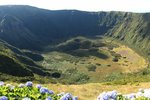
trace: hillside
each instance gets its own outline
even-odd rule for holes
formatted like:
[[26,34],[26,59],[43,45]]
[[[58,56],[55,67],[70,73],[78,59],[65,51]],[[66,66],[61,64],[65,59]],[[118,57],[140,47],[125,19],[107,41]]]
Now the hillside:
[[[25,51],[23,51],[5,42],[1,40],[0,43],[0,76],[1,74],[0,78],[1,80],[5,80],[20,81],[33,80],[35,77],[35,75],[44,76],[48,76],[51,78],[55,77],[50,75],[54,73],[58,70],[49,70],[45,69],[41,66],[37,65],[34,61],[38,60],[38,61],[42,60],[42,56],[33,52]],[[30,56],[27,55],[30,54]],[[35,58],[36,56],[36,60]]]
[[[0,40],[1,38],[0,47],[0,71],[2,75],[7,75],[20,77],[24,77],[28,76],[32,79],[44,82],[44,80],[48,77],[52,82],[71,83],[102,82],[120,81],[124,80],[123,83],[133,80],[135,74],[140,80],[138,81],[146,81],[142,78],[149,76],[149,69],[147,60],[150,60],[150,13],[140,13],[118,12],[89,12],[73,10],[53,10],[40,9],[35,7],[19,5],[11,6],[0,6]],[[131,60],[132,57],[135,60]],[[3,76],[1,79],[5,79]]]
[[23,45],[25,48],[29,48],[30,46],[27,44],[33,45],[31,46],[35,48],[36,47],[35,44],[36,43],[38,42],[36,36],[33,34],[24,26],[22,21],[18,19],[15,16],[7,15],[8,14],[4,15],[0,23],[0,30],[1,34],[0,35],[1,39],[7,41],[9,43],[18,47],[22,46],[22,44],[25,44]]
[[[41,47],[41,45],[44,46],[51,44],[57,43],[59,41],[63,38],[67,38],[81,35],[84,36],[90,36],[102,34],[106,33],[107,31],[113,27],[118,20],[118,19],[122,19],[121,13],[117,13],[97,12],[99,13],[93,12],[88,12],[72,10],[71,11],[67,10],[57,11],[53,11],[41,9],[36,8],[28,6],[1,6],[0,12],[1,28],[1,35],[0,37],[11,44],[16,46],[20,48],[34,49],[36,50],[37,49],[35,46]],[[11,29],[13,35],[12,39],[3,38],[9,33],[7,31],[10,31]],[[21,33],[21,36],[16,34]],[[9,28],[7,25],[4,24],[9,24]],[[6,32],[3,32],[3,30],[6,31]],[[28,43],[28,46],[25,44]],[[7,34],[3,34],[6,33],[7,32]],[[22,40],[21,41],[21,42],[18,41]],[[27,42],[30,41],[30,43]],[[3,27],[6,26],[8,27]],[[17,43],[19,42],[20,44]]]
[[[67,38],[81,35],[84,36],[88,36],[101,35],[108,34],[108,35],[124,41],[129,45],[135,44],[135,48],[140,48],[142,52],[146,52],[149,56],[149,49],[150,45],[149,40],[149,26],[150,28],[149,22],[149,18],[150,14],[148,13],[141,14],[139,13],[117,12],[88,12],[72,10],[53,11],[35,8],[36,7],[26,6],[1,6],[0,13],[0,18],[1,22],[0,27],[1,31],[0,38],[6,41],[12,45],[16,46],[20,48],[28,49],[41,50],[43,47],[48,45],[57,43],[57,42],[62,40],[62,38],[66,39]],[[12,34],[14,35],[12,36],[8,36]]]
[[141,14],[126,13],[126,16],[125,14],[124,19],[119,21],[107,34],[108,35],[116,39],[120,39],[119,40],[124,42],[129,46],[140,53],[150,58],[149,51],[150,53],[150,15],[149,13]]

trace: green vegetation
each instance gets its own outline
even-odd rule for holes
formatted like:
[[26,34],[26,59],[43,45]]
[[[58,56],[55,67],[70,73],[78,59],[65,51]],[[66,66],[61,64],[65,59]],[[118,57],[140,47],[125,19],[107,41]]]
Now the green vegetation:
[[89,76],[83,73],[77,71],[77,69],[70,69],[66,70],[65,74],[66,73],[64,77],[63,82],[65,84],[70,84],[79,83],[77,84],[82,83],[87,83],[89,79]]
[[136,84],[137,82],[137,84],[141,82],[149,82],[150,80],[150,72],[148,68],[146,68],[144,69],[139,72],[125,74],[121,73],[113,73],[107,76],[105,80],[103,81],[107,82],[104,84],[108,84],[111,85],[109,84],[114,85],[127,85],[128,83],[132,84]]
[[90,65],[88,66],[87,67],[88,71],[95,71],[96,70],[96,66],[94,65]]
[[43,58],[40,54],[29,51],[23,51],[24,54],[28,57],[35,61],[39,61],[43,60]]
[[41,86],[43,85],[38,84],[35,86],[32,85],[34,84],[30,81],[29,81],[24,84],[20,84],[17,86],[12,85],[10,84],[6,84],[5,86],[5,83],[1,81],[0,82],[0,99],[3,100],[28,100],[26,99],[31,100],[61,100],[66,99],[71,100],[78,99],[78,97],[76,96],[71,95],[73,94],[67,93],[62,93],[62,92],[58,94],[54,93],[53,90],[50,90],[46,87]]
[[[8,6],[1,6],[0,12],[0,30],[2,30],[2,34],[0,34],[0,38],[5,41],[14,46],[25,49],[38,50],[42,50],[47,46],[59,43],[71,37],[71,38],[77,36],[87,36],[85,37],[100,35],[104,35],[109,36],[124,42],[125,43],[132,48],[140,53],[149,57],[150,41],[149,43],[150,38],[149,33],[150,21],[149,16],[150,18],[150,13],[144,13],[140,14],[140,13],[118,12],[95,12],[71,11],[52,11],[40,9],[28,6],[11,6],[11,10]],[[85,42],[86,43],[85,47],[87,47],[91,45]],[[10,34],[14,34],[12,35],[10,37]],[[27,15],[32,15],[30,16]]]
[[[127,80],[125,78],[130,79],[126,77],[124,76],[129,76],[131,77],[133,76],[127,73],[124,73],[127,68],[125,67],[127,64],[124,64],[123,61],[127,63],[131,66],[130,62],[127,58],[123,57],[115,51],[112,49],[117,48],[121,47],[120,46],[115,44],[115,42],[111,44],[111,48],[109,48],[110,46],[109,42],[107,42],[103,39],[84,38],[82,37],[75,37],[55,46],[52,48],[47,48],[44,53],[40,55],[36,53],[29,51],[24,50],[22,51],[14,47],[12,52],[12,47],[6,47],[9,52],[6,53],[9,54],[13,54],[9,56],[9,57],[13,56],[16,60],[14,61],[16,61],[31,73],[31,76],[27,76],[26,74],[21,74],[25,76],[23,76],[19,75],[19,71],[17,74],[16,72],[22,67],[16,68],[18,66],[14,66],[12,62],[10,63],[11,67],[12,70],[8,71],[12,72],[13,68],[14,67],[15,76],[15,78],[11,72],[10,74],[4,67],[3,68],[0,74],[5,75],[6,73],[6,77],[1,76],[2,81],[3,80],[7,80],[11,79],[13,81],[23,82],[26,81],[31,80],[42,83],[46,83],[50,82],[53,83],[74,84],[78,84],[92,82],[111,82],[111,84],[124,84],[132,80]],[[125,70],[122,70],[120,64],[123,63],[122,66],[124,66]],[[148,71],[144,71],[143,74],[144,75],[148,73]],[[10,61],[6,58],[7,62],[6,64],[9,64]],[[91,45],[89,47],[83,45],[87,45],[87,43]],[[77,47],[79,48],[72,48],[72,44],[75,47],[79,46]],[[131,62],[134,64],[137,65],[136,62]],[[134,56],[133,52],[130,54]],[[123,74],[117,74],[115,73],[120,73],[119,72]],[[75,44],[77,40],[78,44]],[[47,50],[51,50],[48,53]],[[134,73],[134,70],[130,71]],[[7,46],[5,43],[4,47]],[[141,75],[138,74],[139,78]],[[99,41],[101,43],[98,45]],[[23,70],[24,71],[27,73],[27,71]],[[125,80],[125,82],[123,81],[121,80]],[[15,54],[18,53],[17,55]],[[34,59],[37,58],[36,60]],[[142,58],[137,58],[140,59]],[[102,71],[105,70],[107,71]],[[113,71],[114,73],[111,72]]]
[[[118,79],[119,80],[124,76],[128,75],[129,73],[133,73],[136,71],[141,71],[142,67],[141,68],[136,66],[142,66],[139,64],[144,64],[145,62],[143,58],[139,57],[131,50],[125,47],[123,49],[120,44],[116,43],[115,41],[111,44],[104,39],[100,39],[80,37],[75,37],[63,42],[63,43],[57,45],[52,48],[47,48],[48,50],[45,50],[47,51],[41,55],[44,57],[44,60],[36,63],[39,64],[47,69],[56,69],[61,71],[62,76],[59,80],[59,82],[72,84],[78,83],[77,84],[89,82],[111,82]],[[139,59],[142,61],[140,62],[132,61],[128,58],[133,56],[137,58],[135,59]],[[123,52],[125,51],[130,53],[123,56],[115,51],[115,49],[119,50],[119,52]],[[87,42],[91,44],[88,48],[83,48],[84,41],[89,41]],[[121,74],[115,75],[114,74],[116,73],[123,73],[120,75]],[[112,78],[112,72],[114,72],[113,77],[115,78]],[[74,47],[76,48],[72,48],[72,44]],[[129,68],[132,66],[133,69]],[[128,72],[128,69],[132,69],[130,70]],[[94,50],[90,50],[93,49],[94,47]],[[49,50],[51,51],[47,52]]]
[[40,77],[49,76],[50,78],[50,79],[55,77],[55,73],[59,71],[55,70],[49,70],[45,69],[41,66],[37,65],[34,61],[29,58],[19,49],[15,48],[12,46],[6,43],[4,43],[0,42],[0,62],[1,60],[0,65],[0,79],[5,81],[8,80],[14,81],[18,81],[22,82],[30,80],[38,80],[36,79],[35,78],[35,74],[42,76]]
[[[2,39],[0,43],[0,79],[7,80],[11,80],[24,81],[29,80],[40,81],[41,83],[45,83],[49,82],[56,83],[58,82],[68,84],[78,83],[99,82],[103,82],[115,84],[125,84],[129,82],[136,82],[138,78],[138,82],[142,82],[150,79],[149,78],[150,44],[149,28],[150,26],[150,14],[148,13],[143,14],[123,12],[97,12],[69,11],[64,10],[62,11],[52,11],[41,9],[36,8],[28,6],[11,6],[11,10],[9,6],[1,6],[0,13],[0,39]],[[128,46],[136,52],[133,52],[127,47],[121,47],[124,45]],[[145,61],[143,58],[144,55]],[[136,54],[140,54],[140,56]]]

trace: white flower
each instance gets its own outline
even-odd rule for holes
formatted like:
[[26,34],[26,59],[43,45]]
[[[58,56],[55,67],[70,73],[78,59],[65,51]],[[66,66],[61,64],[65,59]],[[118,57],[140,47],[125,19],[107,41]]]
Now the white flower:
[[4,82],[2,81],[0,81],[0,86],[4,86]]
[[27,81],[25,85],[28,87],[32,87],[33,85],[34,84],[30,81],[28,81],[28,83]]
[[145,91],[141,88],[140,87],[139,92],[143,92]]
[[101,93],[98,97],[97,100],[108,100],[109,98],[109,94],[108,96],[107,92],[105,92]]
[[110,99],[115,99],[117,96],[117,91],[115,90],[108,92],[107,93]]
[[19,87],[22,88],[26,86],[23,84],[19,84],[18,88]]
[[1,95],[0,100],[8,100],[8,97],[4,96],[2,96]]
[[10,84],[6,84],[7,87],[11,90],[12,90],[16,87]]
[[117,91],[115,90],[107,92],[105,92],[101,93],[97,98],[97,100],[108,100],[108,99],[112,100],[116,99],[117,95]]
[[6,84],[7,87],[13,86],[10,84]]
[[44,100],[52,100],[52,98],[50,97],[48,97]]
[[150,98],[150,92],[144,92],[143,96],[147,98]]
[[78,100],[78,98],[79,97],[76,96],[72,97],[72,100]]
[[137,96],[136,95],[135,93],[131,93],[131,94],[124,95],[125,98],[129,99],[133,99]]
[[32,100],[30,98],[26,97],[21,100]]
[[40,88],[40,93],[43,94],[48,93],[49,90],[47,89],[49,88],[43,87]]
[[65,95],[65,92],[60,92],[62,93],[57,94],[57,96],[61,96]]
[[136,98],[144,96],[143,95],[143,93],[141,92],[137,92],[136,94]]
[[39,83],[38,85],[37,83],[36,88],[40,89],[42,87]]

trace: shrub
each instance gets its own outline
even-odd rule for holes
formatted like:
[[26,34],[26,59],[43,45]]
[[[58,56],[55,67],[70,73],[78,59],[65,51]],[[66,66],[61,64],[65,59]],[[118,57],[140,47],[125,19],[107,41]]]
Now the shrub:
[[57,72],[53,72],[55,73],[52,73],[52,77],[56,78],[60,78],[61,77],[61,73]]
[[112,59],[112,61],[117,62],[118,62],[118,57],[117,59],[116,57]]
[[26,82],[25,84],[21,84],[17,86],[14,86],[10,84],[6,84],[6,86],[4,82],[0,81],[0,100],[76,100],[78,99],[77,96],[73,96],[72,94],[68,93],[64,93],[64,92],[57,94],[56,94],[51,90],[50,90],[47,88],[40,85],[39,84],[34,87],[33,83],[30,81]]
[[96,66],[94,65],[91,65],[87,66],[88,71],[94,71],[95,73],[96,69]]

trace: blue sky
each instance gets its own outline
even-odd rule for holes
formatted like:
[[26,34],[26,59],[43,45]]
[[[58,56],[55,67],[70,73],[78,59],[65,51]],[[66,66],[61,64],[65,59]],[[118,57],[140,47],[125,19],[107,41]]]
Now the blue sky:
[[49,9],[52,10],[69,9],[74,9],[88,11],[121,11],[138,12],[150,12],[150,0],[0,0],[0,5],[28,5],[35,6],[41,8]]

